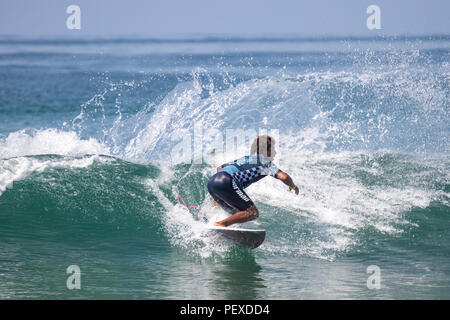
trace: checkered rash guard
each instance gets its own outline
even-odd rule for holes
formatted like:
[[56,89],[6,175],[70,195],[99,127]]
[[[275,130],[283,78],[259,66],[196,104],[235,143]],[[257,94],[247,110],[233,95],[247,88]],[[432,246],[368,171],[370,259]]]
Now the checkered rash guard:
[[226,172],[230,174],[241,188],[246,188],[251,184],[263,178],[268,175],[275,177],[281,170],[275,165],[267,159],[264,155],[258,154],[254,154],[252,155],[243,157],[223,165],[219,172]]

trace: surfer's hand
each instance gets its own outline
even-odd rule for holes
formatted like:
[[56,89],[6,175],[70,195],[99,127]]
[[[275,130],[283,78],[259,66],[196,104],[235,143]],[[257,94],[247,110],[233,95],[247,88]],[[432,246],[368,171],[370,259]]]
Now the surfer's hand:
[[218,205],[217,201],[213,201],[212,204],[214,206],[218,206]]
[[297,196],[299,194],[299,190],[297,186],[293,186],[295,187],[290,187],[290,190],[294,190],[294,191]]

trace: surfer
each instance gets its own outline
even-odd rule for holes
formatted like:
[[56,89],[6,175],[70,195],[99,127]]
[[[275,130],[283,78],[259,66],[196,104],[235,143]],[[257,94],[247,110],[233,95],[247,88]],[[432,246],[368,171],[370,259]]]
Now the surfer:
[[276,154],[275,147],[275,141],[272,137],[265,135],[256,137],[251,146],[250,155],[222,165],[217,168],[217,173],[210,178],[208,184],[208,191],[215,201],[213,205],[218,205],[232,215],[224,220],[216,222],[215,226],[226,227],[236,223],[243,223],[258,218],[259,212],[255,205],[248,195],[244,191],[245,188],[268,175],[272,176],[280,180],[298,195],[299,190],[289,175],[279,169],[272,162]]

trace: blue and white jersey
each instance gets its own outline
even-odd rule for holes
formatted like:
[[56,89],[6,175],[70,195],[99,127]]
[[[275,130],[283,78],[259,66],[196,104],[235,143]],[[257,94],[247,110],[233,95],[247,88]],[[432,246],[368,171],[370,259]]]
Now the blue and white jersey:
[[223,165],[219,172],[226,172],[230,174],[241,188],[246,188],[251,184],[269,175],[275,177],[281,170],[263,155],[259,154],[255,154],[243,157]]

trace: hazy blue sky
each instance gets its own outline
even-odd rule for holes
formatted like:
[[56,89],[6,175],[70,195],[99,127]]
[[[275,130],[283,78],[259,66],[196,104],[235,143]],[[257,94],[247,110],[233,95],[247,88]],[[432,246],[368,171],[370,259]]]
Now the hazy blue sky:
[[[92,36],[115,36],[130,35],[151,36],[189,34],[225,34],[244,35],[267,34],[329,35],[344,36],[348,35],[403,34],[450,34],[450,0],[369,0],[314,0],[308,1],[292,0],[135,0],[0,0],[0,35],[42,36],[63,35]],[[373,3],[381,7],[381,30],[368,30],[366,26],[366,8]],[[68,30],[65,23],[68,16],[66,9],[71,3],[81,7],[81,30]]]

